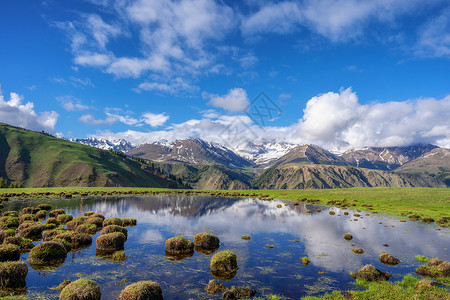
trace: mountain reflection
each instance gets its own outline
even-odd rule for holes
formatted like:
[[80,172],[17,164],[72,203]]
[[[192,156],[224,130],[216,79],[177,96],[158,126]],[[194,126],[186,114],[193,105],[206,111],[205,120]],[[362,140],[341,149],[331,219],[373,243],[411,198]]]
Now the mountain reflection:
[[[450,244],[449,229],[435,230],[435,226],[411,222],[402,222],[398,219],[376,214],[367,215],[360,213],[363,217],[356,218],[352,215],[356,212],[349,210],[349,215],[345,217],[339,209],[333,209],[337,213],[333,217],[328,213],[330,209],[321,207],[322,213],[315,212],[318,207],[308,204],[290,205],[275,201],[265,201],[249,198],[219,198],[200,196],[170,195],[171,196],[160,195],[158,196],[121,198],[115,201],[108,200],[95,202],[90,209],[104,213],[106,217],[120,216],[137,218],[139,223],[148,225],[140,234],[140,243],[159,244],[165,241],[161,231],[182,235],[191,238],[199,232],[208,231],[220,237],[221,243],[235,246],[239,251],[248,252],[248,243],[240,239],[241,235],[263,236],[270,235],[272,239],[279,234],[287,234],[303,243],[307,254],[315,265],[329,271],[353,271],[369,258],[374,260],[383,252],[389,252],[405,262],[412,262],[417,254],[445,259],[450,259],[448,248]],[[355,247],[363,248],[366,254],[356,255],[350,250]],[[351,241],[344,240],[343,235],[350,231],[355,238]],[[282,204],[280,209],[277,204]]]

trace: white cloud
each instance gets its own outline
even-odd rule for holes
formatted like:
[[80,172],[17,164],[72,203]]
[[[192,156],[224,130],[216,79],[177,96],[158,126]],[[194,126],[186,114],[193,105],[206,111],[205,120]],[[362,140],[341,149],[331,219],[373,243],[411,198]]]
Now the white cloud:
[[[326,37],[333,41],[344,41],[359,36],[364,30],[368,23],[372,21],[388,24],[394,21],[397,17],[405,14],[414,12],[418,7],[423,7],[425,2],[418,0],[381,0],[377,1],[355,0],[307,0],[301,3],[292,1],[286,1],[275,3],[271,3],[264,5],[255,13],[244,18],[242,22],[241,29],[242,33],[246,36],[264,33],[274,33],[285,34],[295,32],[302,28],[308,28],[314,32]],[[426,6],[432,6],[440,1],[430,1]]]
[[104,119],[95,119],[93,115],[91,114],[83,114],[79,119],[79,121],[89,125],[111,125],[118,121],[118,119],[114,117],[110,116]]
[[229,89],[228,94],[222,96],[214,95],[210,95],[210,100],[209,104],[218,107],[222,108],[230,112],[243,112],[249,107],[250,103],[247,94],[245,90],[241,88],[235,88],[230,90]]
[[443,147],[450,147],[450,95],[440,99],[430,98],[393,102],[361,104],[355,92],[349,89],[342,89],[339,93],[331,92],[312,97],[305,107],[303,117],[295,124],[285,127],[258,127],[247,115],[219,115],[214,111],[210,110],[200,112],[203,118],[189,120],[185,122],[171,125],[164,130],[145,132],[131,130],[116,133],[109,131],[103,131],[97,132],[96,136],[112,139],[124,138],[135,144],[148,143],[162,139],[172,140],[193,137],[198,137],[234,148],[243,148],[248,142],[257,143],[265,141],[271,141],[288,142],[300,144],[312,143],[330,150],[341,150],[371,146],[399,146],[417,143],[431,143]]
[[111,61],[111,59],[109,55],[97,53],[86,53],[82,52],[84,53],[77,54],[75,58],[74,59],[74,63],[78,65],[100,67],[109,65]]
[[438,16],[426,23],[420,31],[415,53],[421,56],[430,57],[450,57],[450,8],[445,10]]
[[[103,6],[99,9],[104,11],[104,4],[108,3],[109,10],[108,21],[96,14],[86,14],[81,16],[81,20],[53,23],[57,27],[62,29],[70,40],[75,64],[86,66],[97,67],[118,77],[132,77],[137,78],[147,73],[163,74],[170,77],[198,74],[212,68],[215,64],[214,42],[221,40],[236,23],[233,10],[225,4],[210,0],[129,1],[113,0],[111,1],[92,1],[93,4]],[[120,37],[137,38],[139,44],[136,50],[140,54],[124,57],[117,52],[109,44],[111,39]],[[252,62],[246,60],[243,64]]]
[[370,146],[397,146],[420,142],[437,144],[449,148],[449,143],[442,143],[442,141],[450,139],[450,95],[440,100],[431,98],[396,102],[376,103],[363,105],[359,103],[357,95],[350,88],[336,93],[332,92],[314,97],[308,101],[303,117],[298,124],[297,133],[309,141],[330,148],[348,148]]
[[174,95],[181,94],[185,92],[190,93],[196,92],[200,89],[198,87],[187,82],[183,78],[178,77],[171,80],[164,82],[145,82],[138,85],[137,91],[155,91],[167,93]]
[[34,103],[30,102],[23,104],[23,97],[14,92],[10,93],[10,99],[6,101],[0,89],[0,121],[12,125],[32,130],[40,131],[43,130],[51,133],[55,133],[55,127],[59,115],[54,111],[44,112],[39,114],[34,111]]
[[81,111],[91,109],[91,107],[84,105],[83,105],[81,100],[75,97],[71,96],[59,96],[61,97],[56,97],[57,100],[62,103],[62,107],[63,106],[65,110],[70,111]]
[[248,18],[243,20],[241,27],[241,30],[244,35],[249,35],[267,33],[277,33],[282,34],[289,33],[297,29],[302,19],[302,13],[299,5],[295,2],[281,2],[279,3],[269,4],[263,7],[257,12]]
[[169,118],[169,116],[164,113],[162,114],[145,113],[141,116],[143,117],[143,122],[153,127],[157,127],[163,125]]

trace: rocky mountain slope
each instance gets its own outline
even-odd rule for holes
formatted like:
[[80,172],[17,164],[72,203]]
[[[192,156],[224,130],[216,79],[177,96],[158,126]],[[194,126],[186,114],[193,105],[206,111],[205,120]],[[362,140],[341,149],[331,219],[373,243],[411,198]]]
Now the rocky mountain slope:
[[373,147],[357,150],[350,150],[339,156],[349,164],[356,167],[384,170],[393,170],[406,163],[413,160],[430,151],[438,147],[437,146],[426,144],[416,144],[416,145],[397,147]]
[[241,168],[250,166],[253,164],[241,156],[239,156],[231,150],[219,144],[208,142],[201,139],[186,139],[182,140],[177,140],[170,142],[157,142],[150,144],[144,144],[126,153],[127,155],[158,162],[181,162],[193,164],[218,164],[233,168]]
[[444,183],[434,178],[417,174],[412,174],[394,173],[385,171],[343,166],[315,164],[316,165],[292,164],[288,164],[270,168],[257,177],[253,183],[254,187],[260,189],[294,189],[317,188],[338,188],[361,187],[412,187],[416,186],[427,187],[447,187]]
[[0,176],[7,180],[9,184],[21,184],[26,187],[75,186],[134,186],[157,187],[177,187],[181,186],[176,181],[169,179],[150,165],[129,159],[125,155],[86,146],[50,136],[44,133],[27,130],[0,123]]
[[424,174],[434,177],[445,182],[450,187],[450,149],[442,148],[436,148],[428,152],[413,160],[406,163],[394,171],[397,173]]
[[302,146],[297,146],[278,159],[272,164],[275,166],[289,164],[293,163],[316,164],[339,165],[347,165],[347,163],[340,157],[324,149],[317,146],[311,145],[300,145]]

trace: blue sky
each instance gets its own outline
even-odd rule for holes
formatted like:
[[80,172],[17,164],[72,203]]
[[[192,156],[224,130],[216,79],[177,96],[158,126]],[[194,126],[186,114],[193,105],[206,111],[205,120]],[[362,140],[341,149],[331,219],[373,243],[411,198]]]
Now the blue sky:
[[[124,138],[134,143],[197,136],[236,147],[223,133],[235,126],[242,138],[256,142],[274,140],[298,143],[314,143],[332,150],[368,146],[393,146],[425,141],[450,148],[450,5],[448,1],[390,0],[223,1],[205,0],[154,1],[100,0],[72,1],[46,0],[42,1],[17,0],[0,2],[0,121],[35,130],[43,130],[68,137],[87,137]],[[257,97],[263,91],[278,112],[270,118],[266,113],[263,124],[251,117],[262,102]]]

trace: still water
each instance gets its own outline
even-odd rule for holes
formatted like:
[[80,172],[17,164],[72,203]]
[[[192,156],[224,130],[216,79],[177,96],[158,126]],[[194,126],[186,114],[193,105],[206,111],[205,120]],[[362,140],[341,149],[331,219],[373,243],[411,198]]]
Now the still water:
[[[203,291],[210,279],[214,278],[209,269],[210,255],[195,252],[193,256],[177,261],[165,258],[164,242],[177,234],[192,240],[195,234],[207,231],[219,237],[221,250],[231,250],[237,255],[239,270],[233,279],[221,282],[228,286],[248,286],[257,290],[259,296],[274,294],[290,299],[296,299],[306,295],[321,295],[336,289],[341,290],[355,289],[354,280],[348,275],[367,263],[381,270],[391,273],[391,281],[397,281],[407,274],[414,274],[417,267],[421,264],[413,257],[418,254],[450,260],[450,230],[413,221],[400,222],[400,218],[379,214],[304,204],[296,205],[279,201],[263,201],[252,198],[217,198],[205,196],[159,195],[158,196],[90,198],[64,200],[60,199],[10,200],[4,210],[19,210],[23,207],[47,203],[54,208],[63,208],[75,217],[87,211],[102,213],[106,217],[137,218],[137,226],[128,228],[128,239],[125,244],[126,260],[121,263],[110,261],[95,256],[95,239],[99,234],[93,237],[93,244],[88,248],[68,255],[63,265],[52,272],[42,273],[30,268],[26,279],[29,298],[57,299],[60,293],[54,288],[64,280],[75,280],[81,277],[92,279],[100,285],[103,299],[116,299],[126,285],[142,280],[153,280],[161,285],[165,299],[220,299],[220,295],[210,296]],[[377,258],[383,252],[389,252],[403,262],[396,266],[384,266]],[[357,255],[351,251],[355,247],[364,249],[365,254]],[[349,231],[355,238],[347,242],[342,236]],[[303,265],[300,259],[306,255],[311,261],[310,265]],[[242,240],[241,235],[251,235],[250,241]],[[336,211],[336,215],[329,215],[330,210]],[[21,259],[26,260],[28,254],[23,254]],[[355,217],[355,213],[362,215]]]

